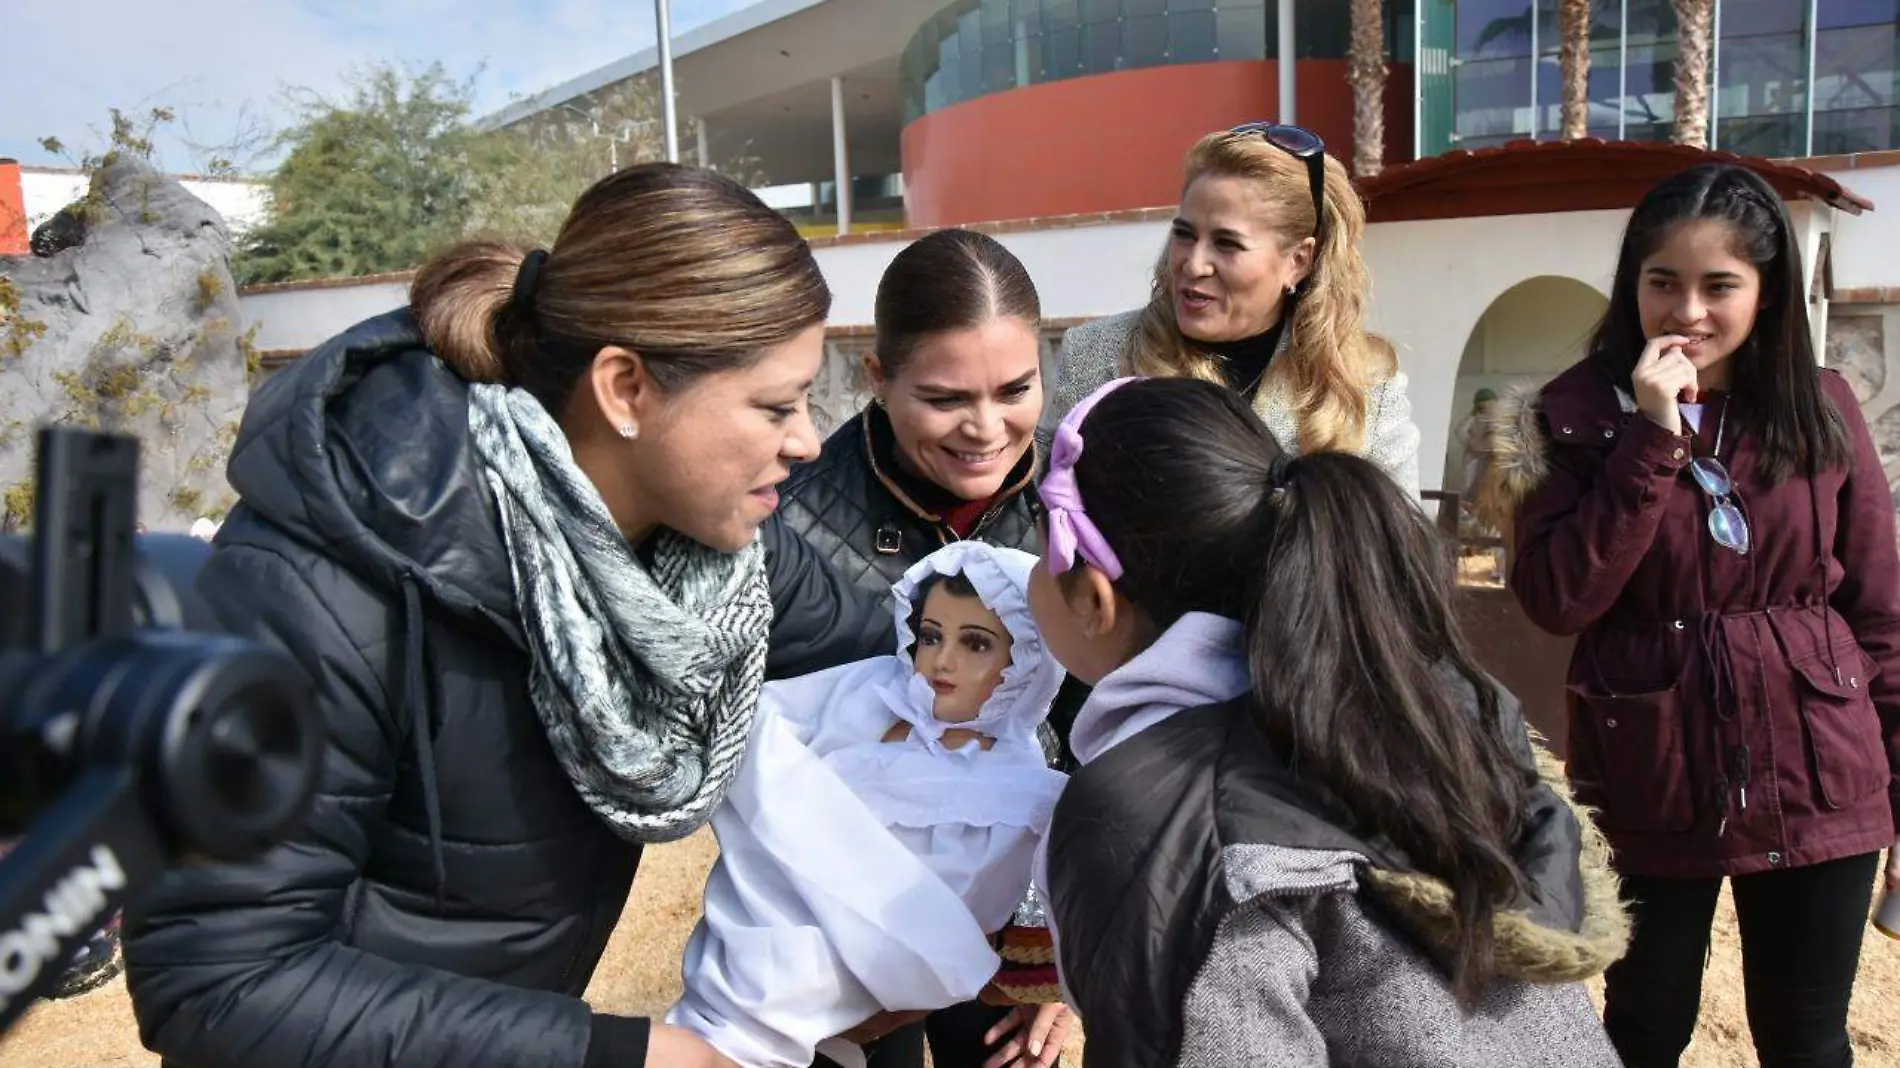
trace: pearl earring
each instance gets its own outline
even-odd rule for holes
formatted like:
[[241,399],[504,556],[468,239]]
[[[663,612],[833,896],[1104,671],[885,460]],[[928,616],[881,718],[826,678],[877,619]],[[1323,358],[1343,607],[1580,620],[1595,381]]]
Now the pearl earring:
[[633,440],[637,438],[638,434],[638,429],[636,424],[632,422],[628,422],[621,425],[618,429],[618,433],[624,438],[628,440]]

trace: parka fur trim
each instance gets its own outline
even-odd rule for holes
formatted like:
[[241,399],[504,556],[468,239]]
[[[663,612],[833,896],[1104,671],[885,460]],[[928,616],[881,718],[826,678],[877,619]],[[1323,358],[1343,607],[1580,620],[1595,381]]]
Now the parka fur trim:
[[1548,440],[1540,424],[1540,387],[1524,384],[1508,388],[1495,402],[1483,425],[1489,450],[1488,459],[1474,500],[1474,512],[1479,522],[1500,532],[1509,545],[1515,516],[1520,505],[1542,484],[1550,469],[1545,453]]
[[[1579,981],[1599,974],[1626,953],[1632,924],[1620,896],[1620,881],[1611,866],[1611,845],[1595,824],[1592,813],[1574,800],[1562,764],[1541,745],[1534,742],[1540,778],[1564,801],[1580,824],[1581,849],[1579,859],[1584,911],[1579,931],[1573,933],[1542,926],[1521,911],[1501,912],[1495,917],[1495,954],[1500,977],[1541,984]],[[1370,887],[1381,903],[1392,910],[1408,929],[1446,949],[1451,945],[1453,907],[1452,892],[1445,883],[1423,874],[1390,872],[1372,868],[1366,873]]]

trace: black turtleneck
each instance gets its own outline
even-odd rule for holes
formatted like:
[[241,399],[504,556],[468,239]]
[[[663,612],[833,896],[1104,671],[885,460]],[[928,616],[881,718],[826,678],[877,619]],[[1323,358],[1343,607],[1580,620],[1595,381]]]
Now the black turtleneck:
[[1227,384],[1251,401],[1278,347],[1284,323],[1284,318],[1265,332],[1245,338],[1225,342],[1199,343],[1199,347],[1217,362]]

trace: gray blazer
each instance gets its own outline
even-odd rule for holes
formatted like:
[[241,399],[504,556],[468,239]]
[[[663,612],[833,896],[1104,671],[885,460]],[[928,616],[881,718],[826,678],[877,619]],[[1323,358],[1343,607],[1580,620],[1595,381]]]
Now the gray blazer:
[[[1044,424],[1052,428],[1076,404],[1106,382],[1126,373],[1125,353],[1140,310],[1097,319],[1068,330],[1057,357],[1057,383],[1044,413]],[[1402,488],[1416,496],[1419,490],[1418,450],[1421,434],[1412,419],[1405,374],[1401,372],[1369,391],[1369,426],[1363,455],[1389,472]],[[1260,388],[1254,406],[1278,442],[1291,456],[1299,453],[1298,416],[1285,392],[1271,376]]]

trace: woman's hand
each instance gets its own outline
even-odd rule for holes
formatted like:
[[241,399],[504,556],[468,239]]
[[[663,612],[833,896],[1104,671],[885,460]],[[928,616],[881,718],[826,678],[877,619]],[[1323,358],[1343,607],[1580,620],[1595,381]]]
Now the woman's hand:
[[1648,342],[1632,373],[1632,387],[1638,408],[1648,418],[1673,434],[1682,434],[1679,402],[1696,402],[1699,387],[1696,368],[1682,350],[1688,339],[1675,335],[1659,335]]
[[685,1029],[654,1021],[651,1025],[645,1062],[646,1068],[740,1068],[736,1063],[727,1058],[708,1042]]
[[924,1018],[930,1014],[925,1011],[908,1011],[886,1011],[873,1016],[837,1037],[860,1046],[880,1039],[892,1032]]
[[1886,887],[1888,892],[1892,894],[1900,894],[1900,838],[1896,840],[1889,852],[1888,863],[1886,867]]
[[1008,1068],[1013,1065],[1023,1068],[1048,1068],[1055,1063],[1074,1024],[1074,1017],[1062,1003],[1019,1005],[984,1036],[985,1045],[992,1045],[1010,1039],[985,1063],[984,1068]]

